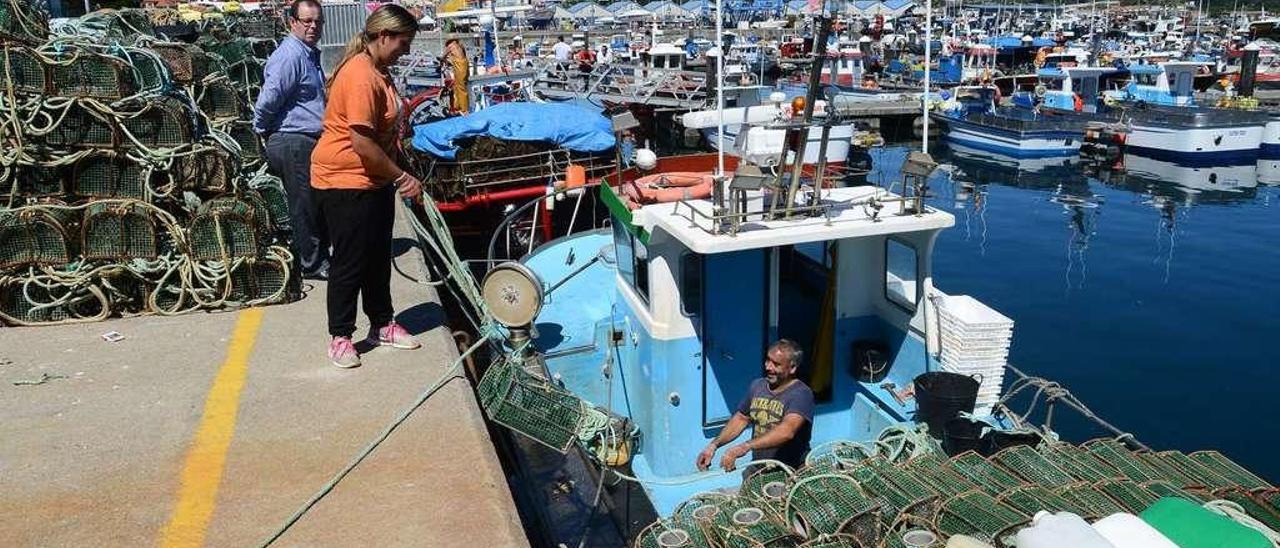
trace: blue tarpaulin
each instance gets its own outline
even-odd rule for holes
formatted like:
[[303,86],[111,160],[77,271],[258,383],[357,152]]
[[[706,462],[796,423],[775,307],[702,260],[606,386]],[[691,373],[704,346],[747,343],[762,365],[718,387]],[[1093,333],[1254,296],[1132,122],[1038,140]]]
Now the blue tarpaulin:
[[458,150],[455,141],[462,138],[485,136],[506,140],[551,142],[570,150],[580,152],[601,152],[610,149],[616,144],[610,121],[596,111],[572,104],[552,103],[501,103],[468,115],[415,126],[412,144],[417,149],[444,159],[453,160]]

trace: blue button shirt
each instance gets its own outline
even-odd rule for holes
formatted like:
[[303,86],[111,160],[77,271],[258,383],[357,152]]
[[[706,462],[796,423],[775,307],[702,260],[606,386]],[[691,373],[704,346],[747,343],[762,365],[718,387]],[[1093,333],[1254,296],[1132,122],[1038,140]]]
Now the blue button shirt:
[[324,73],[320,63],[320,53],[318,49],[308,45],[290,33],[268,59],[264,69],[264,83],[255,105],[253,123],[255,131],[260,134],[279,132],[301,133],[317,135],[322,132],[322,123],[325,107]]

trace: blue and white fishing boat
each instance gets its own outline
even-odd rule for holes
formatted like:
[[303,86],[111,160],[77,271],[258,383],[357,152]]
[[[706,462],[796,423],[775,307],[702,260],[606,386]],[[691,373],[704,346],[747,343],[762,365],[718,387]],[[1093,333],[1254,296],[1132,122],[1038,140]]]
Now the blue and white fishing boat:
[[1015,95],[1015,104],[1026,107],[1083,112],[1093,119],[1109,122],[1126,122],[1130,127],[1126,148],[1131,153],[1187,165],[1232,165],[1257,161],[1267,116],[1259,112],[1194,106],[1190,103],[1196,63],[1166,63],[1153,69],[1132,67],[1134,81],[1122,86],[1122,80],[1131,75],[1130,71],[1113,68],[1085,67],[1060,67],[1038,71],[1042,83],[1035,94]]
[[987,86],[956,87],[954,101],[942,109],[931,113],[931,118],[945,127],[945,138],[950,142],[1015,158],[1039,158],[1072,156],[1078,153],[1088,119],[1070,112],[1051,110],[1037,110],[995,106],[995,88]]

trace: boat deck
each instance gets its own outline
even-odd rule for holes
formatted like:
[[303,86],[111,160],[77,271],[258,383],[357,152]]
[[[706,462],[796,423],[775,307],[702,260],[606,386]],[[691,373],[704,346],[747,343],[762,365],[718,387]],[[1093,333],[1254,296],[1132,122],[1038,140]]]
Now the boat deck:
[[[223,313],[117,319],[108,322],[43,328],[0,328],[0,476],[5,477],[0,499],[0,536],[8,546],[258,546],[451,366],[458,353],[434,292],[393,273],[392,291],[400,319],[425,345],[417,351],[377,349],[364,355],[364,367],[340,371],[325,360],[325,296],[323,283],[310,283],[306,297],[291,304]],[[524,546],[528,543],[480,411],[464,378],[457,378],[434,395],[358,467],[278,540],[274,546]],[[416,277],[421,259],[413,249],[397,257],[402,270]],[[121,332],[126,339],[111,344],[100,337],[107,331]]]

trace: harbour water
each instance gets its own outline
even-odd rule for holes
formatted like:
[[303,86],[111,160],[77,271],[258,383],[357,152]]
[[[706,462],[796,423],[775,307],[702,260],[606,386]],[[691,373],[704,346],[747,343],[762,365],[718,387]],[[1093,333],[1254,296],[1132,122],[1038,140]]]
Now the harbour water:
[[[940,145],[932,151],[943,167],[931,179],[932,204],[956,215],[956,227],[942,233],[935,251],[935,276],[945,293],[975,295],[1016,321],[1010,363],[1026,372],[1059,381],[1099,414],[1158,450],[1216,448],[1273,481],[1280,479],[1280,425],[1275,419],[1276,372],[1269,348],[1280,329],[1280,255],[1274,248],[1280,237],[1280,188],[1257,183],[1269,174],[1253,165],[1194,169],[1129,157],[1127,173],[1088,177],[1075,159],[1021,164]],[[908,146],[872,150],[873,168],[867,179],[881,184],[895,180]],[[1070,411],[1061,411],[1054,423],[1068,437],[1092,434]]]

